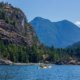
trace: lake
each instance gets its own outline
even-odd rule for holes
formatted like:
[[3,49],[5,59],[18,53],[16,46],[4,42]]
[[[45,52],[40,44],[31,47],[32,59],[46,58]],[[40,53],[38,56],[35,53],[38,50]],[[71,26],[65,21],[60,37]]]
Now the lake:
[[69,66],[63,65],[52,65],[52,68],[44,69],[39,68],[39,66],[38,65],[24,66],[14,66],[4,65],[0,65],[0,80],[80,80],[80,66],[76,66],[68,65]]

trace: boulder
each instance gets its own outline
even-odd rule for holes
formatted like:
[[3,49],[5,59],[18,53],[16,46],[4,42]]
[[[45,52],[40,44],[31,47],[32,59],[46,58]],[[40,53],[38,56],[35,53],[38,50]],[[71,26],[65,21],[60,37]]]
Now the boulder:
[[9,65],[13,64],[12,63],[12,61],[8,60],[0,59],[0,64]]

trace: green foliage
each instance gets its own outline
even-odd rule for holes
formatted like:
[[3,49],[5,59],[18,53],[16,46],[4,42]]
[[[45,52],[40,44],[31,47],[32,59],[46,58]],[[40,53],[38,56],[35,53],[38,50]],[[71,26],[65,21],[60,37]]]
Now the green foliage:
[[[54,47],[48,48],[46,47],[33,45],[32,47],[20,45],[12,44],[6,44],[2,41],[0,41],[0,58],[5,58],[10,60],[14,62],[19,62],[26,63],[33,62],[34,63],[39,62],[43,62],[47,61],[52,63],[61,62],[65,63],[69,61],[70,61],[70,57],[74,59],[76,59],[80,61],[80,48],[70,49],[55,49]],[[48,55],[47,58],[45,58],[44,60],[43,55]]]

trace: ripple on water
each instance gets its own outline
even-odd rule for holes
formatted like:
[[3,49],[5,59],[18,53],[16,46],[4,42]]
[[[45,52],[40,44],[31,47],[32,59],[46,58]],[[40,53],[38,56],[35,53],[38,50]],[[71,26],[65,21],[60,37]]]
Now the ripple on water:
[[0,80],[80,80],[80,66],[71,66],[67,65],[69,66],[63,65],[53,65],[52,68],[44,69],[39,68],[39,66],[38,65],[34,66],[36,65],[30,66],[12,66],[4,65],[0,65]]

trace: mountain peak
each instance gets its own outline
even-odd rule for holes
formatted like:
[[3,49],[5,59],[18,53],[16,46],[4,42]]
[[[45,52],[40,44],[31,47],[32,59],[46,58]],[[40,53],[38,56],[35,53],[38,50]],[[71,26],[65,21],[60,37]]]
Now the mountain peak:
[[41,17],[35,17],[34,20],[38,19],[42,20],[40,19],[44,19]]
[[79,26],[77,26],[71,22],[67,20],[64,20],[56,22],[52,22],[46,19],[42,18],[38,18],[38,19],[35,20],[35,19],[31,21],[31,24],[36,32],[39,38],[42,43],[48,46],[53,46],[58,48],[62,48],[67,47],[67,46],[72,44],[78,41],[80,41],[80,34],[79,36],[80,32],[80,28],[77,27]]
[[65,19],[63,20],[56,22],[58,23],[73,23],[70,21]]
[[65,22],[71,22],[69,20],[65,19],[61,21]]
[[50,20],[40,17],[36,17],[30,22],[35,21],[41,21],[52,22]]

